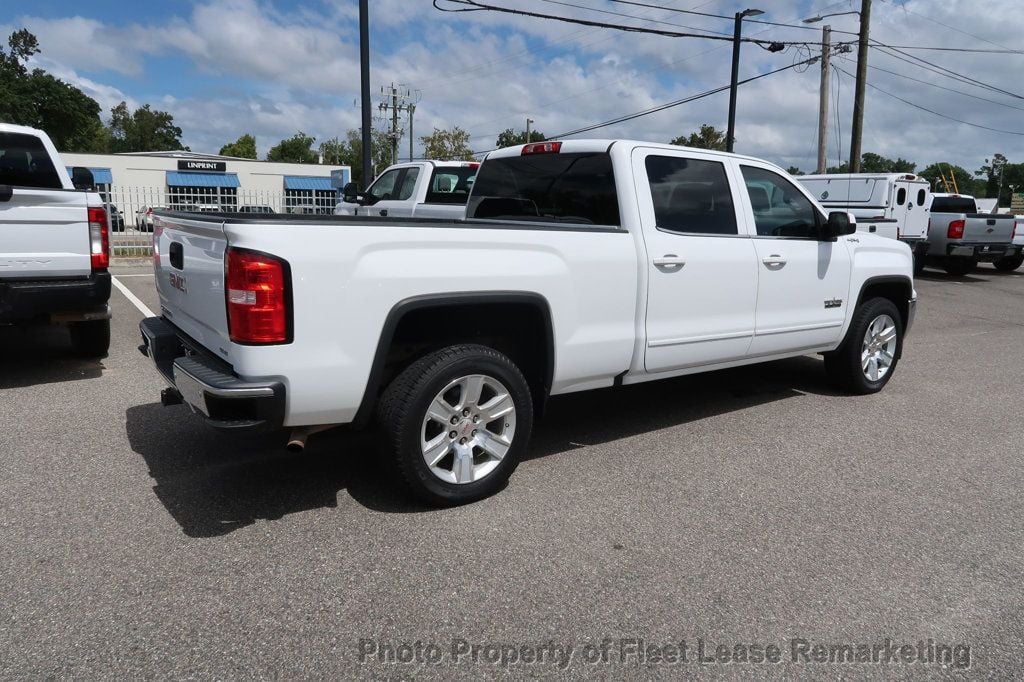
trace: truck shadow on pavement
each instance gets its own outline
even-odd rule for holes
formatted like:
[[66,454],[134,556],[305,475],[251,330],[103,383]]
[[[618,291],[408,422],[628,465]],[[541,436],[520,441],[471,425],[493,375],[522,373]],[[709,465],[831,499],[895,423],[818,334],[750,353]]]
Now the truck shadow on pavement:
[[[286,434],[251,436],[220,433],[203,425],[202,419],[183,406],[165,408],[156,402],[127,409],[127,434],[132,449],[143,457],[155,482],[153,492],[189,537],[217,537],[264,520],[277,520],[288,514],[338,506],[338,493],[345,489],[353,500],[370,509],[390,513],[431,512],[405,495],[375,450],[373,433],[327,432],[312,436],[304,453],[297,455],[284,450]],[[581,447],[609,442],[657,429],[684,424],[722,414],[806,394],[837,395],[827,384],[820,359],[801,357],[772,363],[552,398],[544,419],[537,423],[527,460],[553,456]]]
[[72,352],[67,329],[61,325],[24,328],[0,326],[0,389],[25,387],[44,384],[97,378],[101,376],[104,366],[100,360],[77,358]]

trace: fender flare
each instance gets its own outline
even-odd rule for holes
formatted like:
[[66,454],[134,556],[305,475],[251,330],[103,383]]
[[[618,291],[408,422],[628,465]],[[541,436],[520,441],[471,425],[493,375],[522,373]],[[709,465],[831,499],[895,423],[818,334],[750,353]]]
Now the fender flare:
[[546,349],[543,379],[543,396],[537,396],[543,400],[550,391],[553,379],[555,355],[553,324],[550,306],[546,298],[538,293],[515,291],[484,291],[480,292],[460,292],[438,293],[414,296],[401,300],[392,307],[385,320],[374,355],[370,371],[360,404],[352,423],[357,427],[365,426],[371,418],[383,380],[386,359],[396,332],[403,318],[411,312],[425,308],[464,305],[497,304],[513,304],[526,305],[535,309],[540,313],[544,330]]

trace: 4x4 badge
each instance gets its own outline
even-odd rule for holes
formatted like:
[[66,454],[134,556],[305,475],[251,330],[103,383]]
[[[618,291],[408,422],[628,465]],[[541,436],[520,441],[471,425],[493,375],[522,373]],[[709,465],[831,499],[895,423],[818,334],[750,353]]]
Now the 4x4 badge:
[[826,299],[824,302],[824,309],[834,308],[838,308],[842,306],[842,299],[837,299]]

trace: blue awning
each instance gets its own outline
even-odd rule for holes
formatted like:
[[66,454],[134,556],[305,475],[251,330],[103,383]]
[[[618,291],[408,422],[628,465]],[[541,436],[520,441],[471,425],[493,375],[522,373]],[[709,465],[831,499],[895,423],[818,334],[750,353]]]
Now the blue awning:
[[229,187],[238,188],[240,184],[236,173],[179,172],[175,171],[166,171],[166,181],[168,186],[203,187]]
[[334,189],[331,185],[331,177],[299,176],[284,176],[284,185],[285,189],[294,190],[318,190],[333,191]]
[[[95,185],[96,184],[112,184],[112,174],[110,168],[95,168],[91,167],[88,169],[92,172]],[[72,167],[66,167],[69,176],[72,175]]]

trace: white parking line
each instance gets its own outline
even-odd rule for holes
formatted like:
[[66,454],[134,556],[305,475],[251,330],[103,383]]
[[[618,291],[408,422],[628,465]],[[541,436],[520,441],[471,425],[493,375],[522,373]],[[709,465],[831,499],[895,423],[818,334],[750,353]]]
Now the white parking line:
[[143,273],[139,274],[121,274],[117,276],[121,278],[136,277],[154,277],[153,273]]
[[156,315],[136,296],[122,283],[119,281],[118,277],[112,277],[112,282],[119,291],[146,317],[155,317]]

